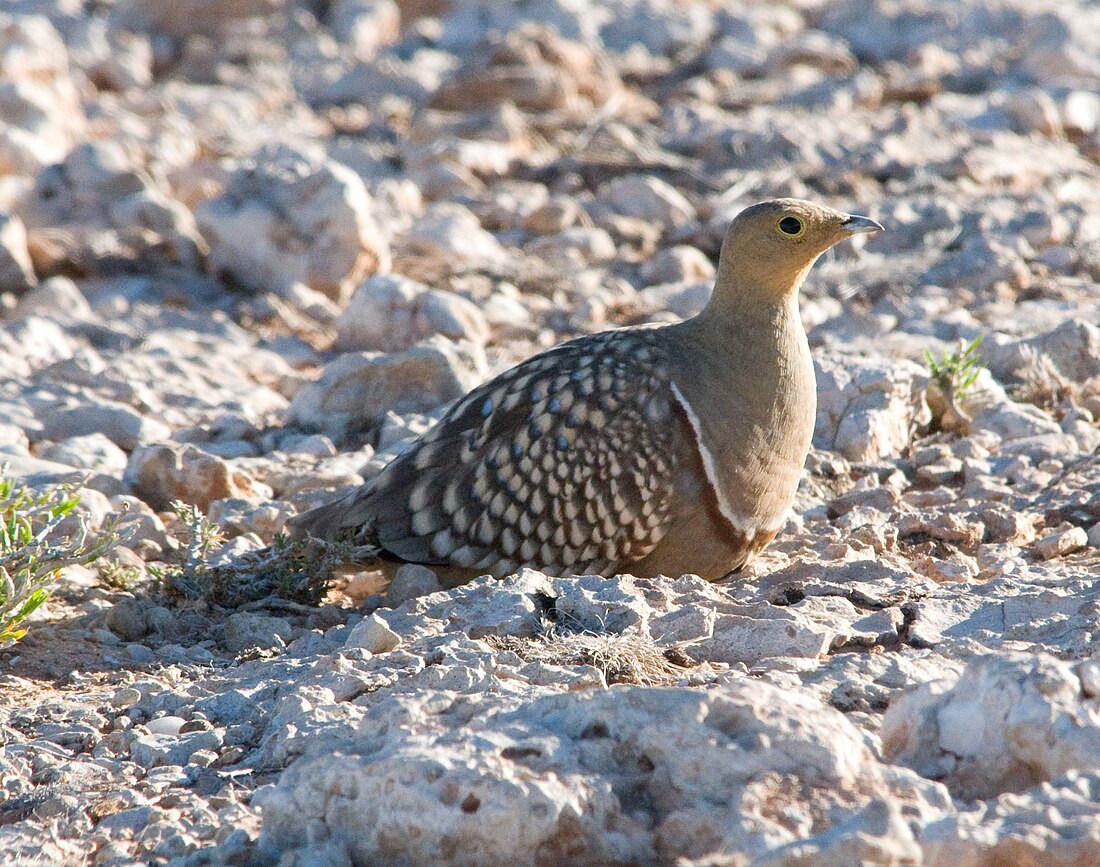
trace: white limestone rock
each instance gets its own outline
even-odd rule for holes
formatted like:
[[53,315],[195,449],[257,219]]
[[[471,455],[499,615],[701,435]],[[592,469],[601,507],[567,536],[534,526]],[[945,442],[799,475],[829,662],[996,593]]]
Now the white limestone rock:
[[172,431],[165,423],[144,415],[125,405],[107,401],[102,401],[96,404],[64,405],[55,406],[39,414],[43,425],[42,436],[52,440],[62,440],[97,433],[101,434],[121,449],[130,453],[140,445],[166,440]]
[[215,500],[265,496],[270,499],[270,489],[253,480],[248,474],[234,468],[222,459],[204,452],[190,444],[163,444],[140,446],[131,453],[124,478],[138,496],[155,509],[164,510],[175,500],[195,505],[205,512]]
[[871,358],[828,352],[815,355],[818,390],[818,404],[814,443],[819,448],[834,449],[852,461],[870,461],[900,453],[908,445],[912,429],[930,421],[931,416],[924,399],[924,387],[927,375],[917,364],[901,360],[886,366]]
[[931,823],[921,829],[921,847],[925,861],[931,867],[997,867],[1002,864],[1023,865],[1030,867],[1073,867],[1100,861],[1100,813],[1095,809],[1100,797],[1100,775],[1095,771],[1072,771],[1051,782],[1041,784],[1021,793],[1005,793],[993,799],[980,801],[956,814]]
[[20,199],[17,209],[27,228],[28,247],[36,267],[43,273],[72,273],[96,275],[118,271],[120,263],[128,262],[128,270],[155,271],[176,266],[194,270],[202,268],[207,250],[190,211],[162,187],[136,156],[116,140],[98,140],[77,145],[63,159],[39,172],[32,187]]
[[42,167],[62,160],[69,150],[84,133],[86,121],[78,90],[72,78],[65,46],[60,35],[47,18],[39,15],[15,16],[0,12],[0,104],[4,107],[0,115],[0,174],[33,175]]
[[416,256],[439,261],[445,264],[456,262],[474,264],[482,268],[505,265],[509,260],[509,256],[498,240],[483,228],[475,215],[466,206],[450,203],[440,203],[431,206],[395,243],[403,256]]
[[39,457],[78,468],[91,469],[99,473],[120,475],[127,465],[127,454],[114,440],[101,431],[64,438],[57,442],[43,446],[38,452]]
[[364,352],[343,354],[326,366],[318,380],[300,388],[287,410],[287,422],[307,429],[326,432],[337,439],[350,430],[374,426],[380,422],[390,410],[400,414],[428,411],[462,396],[481,381],[486,374],[485,355],[479,346],[467,343],[454,343],[437,335],[402,352],[390,354]]
[[389,267],[389,242],[375,223],[369,194],[360,178],[349,169],[312,150],[273,144],[234,164],[225,192],[201,203],[195,210],[195,219],[210,245],[212,263],[252,292],[285,291],[294,283],[302,283],[343,304],[361,278]]
[[666,182],[646,175],[630,174],[611,180],[597,191],[597,201],[615,213],[655,223],[667,231],[685,224],[695,216],[695,209],[683,194]]
[[1082,383],[1100,375],[1100,327],[1080,318],[1069,318],[1052,329],[1035,336],[1014,341],[1002,341],[992,340],[981,348],[983,359],[997,378],[1001,380],[1023,376],[1036,353],[1046,356],[1062,376],[1072,382]]
[[1086,694],[1074,666],[1047,655],[1004,651],[976,658],[959,676],[912,687],[893,699],[883,720],[883,748],[888,759],[912,768],[925,777],[943,781],[957,796],[965,799],[990,798],[1006,792],[1018,792],[1073,770],[1100,770],[1100,714]]
[[[358,863],[388,859],[420,863],[521,865],[569,861],[578,850],[606,862],[670,862],[678,858],[757,859],[781,845],[831,828],[851,846],[870,824],[883,834],[883,820],[853,821],[868,799],[893,800],[913,817],[940,818],[950,805],[943,788],[900,769],[884,768],[873,757],[856,728],[834,710],[759,682],[734,679],[708,690],[633,687],[545,696],[510,710],[470,696],[468,708],[389,699],[372,705],[358,737],[337,754],[322,748],[299,760],[262,797],[264,823],[259,847],[270,855],[310,859],[322,840]],[[386,726],[385,719],[404,719],[400,728]],[[389,736],[370,735],[387,727]]]
[[488,338],[489,328],[485,317],[477,305],[451,292],[433,289],[407,277],[393,274],[373,276],[359,286],[336,323],[337,337],[336,349],[346,352],[370,350],[388,352],[404,350],[423,339],[438,334],[450,339],[484,344]]
[[21,296],[13,311],[13,317],[36,315],[58,319],[95,319],[94,315],[88,302],[75,282],[69,278],[61,276],[54,276],[44,281]]
[[327,22],[339,40],[351,48],[356,58],[363,61],[371,61],[381,46],[394,42],[398,39],[401,23],[399,6],[392,0],[339,0],[328,9]]

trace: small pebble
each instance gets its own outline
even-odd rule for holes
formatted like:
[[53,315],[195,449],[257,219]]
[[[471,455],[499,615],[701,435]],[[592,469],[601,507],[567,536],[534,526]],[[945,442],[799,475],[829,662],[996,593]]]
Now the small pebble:
[[245,755],[244,749],[236,745],[231,745],[224,748],[219,755],[216,764],[221,767],[235,764],[243,759]]
[[146,727],[151,734],[156,734],[177,735],[181,733],[181,728],[186,722],[183,718],[176,716],[165,716],[150,720],[146,723]]
[[145,645],[136,643],[127,644],[125,649],[128,656],[133,662],[142,663],[152,663],[157,657],[150,648]]
[[209,767],[219,760],[219,754],[213,750],[198,750],[191,754],[189,761],[189,765],[200,767]]
[[1045,561],[1072,553],[1085,547],[1089,541],[1085,530],[1079,527],[1073,527],[1068,529],[1055,531],[1039,540],[1036,544],[1036,549],[1040,557]]
[[132,687],[123,687],[115,691],[111,698],[111,703],[114,708],[125,709],[130,707],[140,701],[142,696],[140,691]]

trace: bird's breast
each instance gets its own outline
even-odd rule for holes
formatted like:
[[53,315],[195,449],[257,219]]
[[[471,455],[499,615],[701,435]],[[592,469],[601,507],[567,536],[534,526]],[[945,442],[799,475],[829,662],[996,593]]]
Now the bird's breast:
[[748,358],[738,358],[736,353],[720,353],[694,361],[705,369],[673,380],[675,394],[695,441],[699,457],[723,519],[748,537],[775,531],[781,526],[792,503],[812,437],[816,412],[816,388],[812,359],[804,334],[796,333],[763,353],[758,351]]

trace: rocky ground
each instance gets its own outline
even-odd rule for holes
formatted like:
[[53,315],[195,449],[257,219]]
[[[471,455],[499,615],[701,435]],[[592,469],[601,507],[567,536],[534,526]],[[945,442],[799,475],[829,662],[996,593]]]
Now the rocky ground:
[[[40,487],[73,482],[94,532],[119,517],[127,542],[99,563],[69,569],[24,639],[0,652],[0,861],[19,864],[325,865],[378,864],[1034,865],[1100,865],[1100,7],[1086,0],[771,0],[733,4],[686,0],[173,0],[9,0],[0,11],[0,449],[7,476]],[[559,578],[529,571],[443,593],[428,570],[407,567],[381,596],[368,574],[343,574],[320,606],[269,594],[240,605],[163,579],[189,534],[171,501],[198,505],[227,537],[213,561],[231,563],[271,542],[288,517],[370,477],[449,402],[490,374],[564,338],[617,325],[687,316],[705,303],[723,230],[743,205],[782,194],[808,197],[878,218],[890,231],[831,251],[816,268],[802,304],[819,370],[819,426],[794,515],[766,556],[732,581]],[[959,362],[928,366],[981,336],[979,376],[967,389]]]

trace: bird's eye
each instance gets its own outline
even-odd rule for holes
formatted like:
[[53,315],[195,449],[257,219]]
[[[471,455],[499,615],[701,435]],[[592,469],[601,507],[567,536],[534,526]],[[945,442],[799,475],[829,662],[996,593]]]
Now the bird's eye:
[[799,218],[791,216],[786,216],[779,220],[777,226],[780,232],[786,236],[797,237],[803,234],[805,230],[805,226]]

